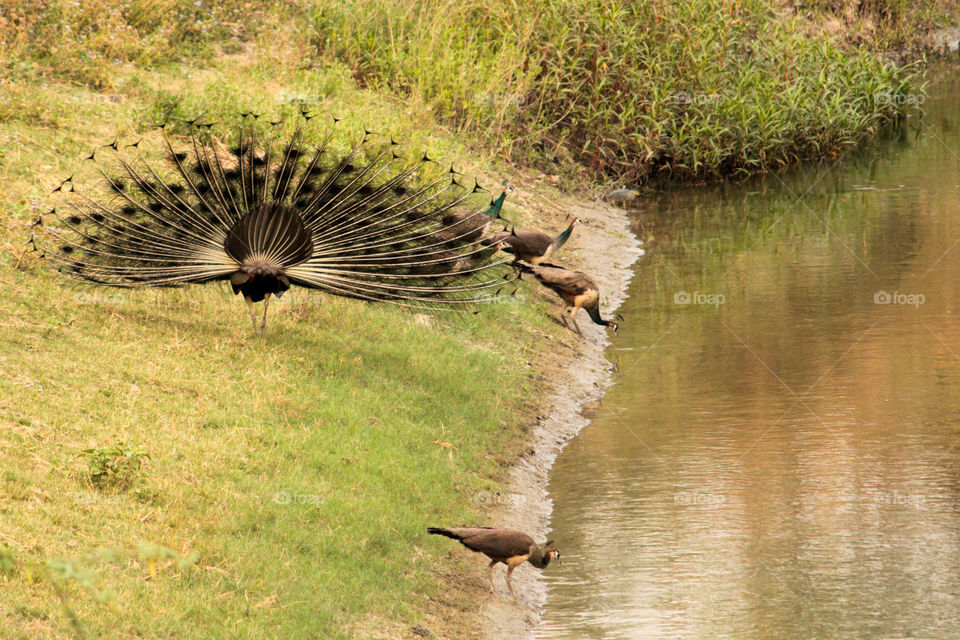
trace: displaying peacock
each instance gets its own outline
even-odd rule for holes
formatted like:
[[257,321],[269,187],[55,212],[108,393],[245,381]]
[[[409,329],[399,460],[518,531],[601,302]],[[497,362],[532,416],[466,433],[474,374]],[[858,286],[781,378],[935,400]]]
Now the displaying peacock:
[[100,193],[86,193],[73,176],[58,187],[68,202],[57,204],[56,222],[44,225],[45,234],[56,242],[45,254],[65,272],[88,282],[115,287],[159,287],[228,280],[235,294],[243,294],[256,330],[255,302],[265,301],[260,330],[265,329],[268,301],[296,285],[362,300],[432,308],[442,308],[491,301],[510,274],[489,243],[482,243],[489,226],[483,223],[498,214],[504,196],[492,208],[465,217],[458,208],[481,188],[462,186],[455,171],[438,171],[426,154],[411,161],[400,156],[395,142],[374,145],[368,132],[351,150],[337,154],[331,145],[332,131],[311,146],[301,125],[285,138],[259,130],[256,120],[244,119],[232,147],[220,142],[211,132],[194,126],[186,150],[176,150],[170,136],[163,137],[168,167],[148,161],[139,144],[109,145],[114,161],[97,165],[102,179]]

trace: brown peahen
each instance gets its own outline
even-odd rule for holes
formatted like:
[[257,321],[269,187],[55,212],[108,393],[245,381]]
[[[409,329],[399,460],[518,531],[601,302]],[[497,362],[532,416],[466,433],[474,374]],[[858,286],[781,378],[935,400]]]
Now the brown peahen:
[[540,546],[528,535],[515,529],[482,527],[458,527],[444,528],[428,527],[427,533],[445,536],[458,541],[472,551],[482,553],[491,559],[487,569],[491,592],[494,592],[492,568],[499,563],[507,565],[506,581],[510,595],[515,598],[511,583],[511,576],[514,569],[526,562],[540,569],[546,568],[554,558],[561,564],[559,549],[551,548],[553,541],[549,540]]
[[311,147],[301,125],[287,139],[270,141],[258,132],[259,123],[245,120],[231,148],[220,143],[209,131],[194,127],[187,150],[176,150],[172,139],[165,137],[166,169],[141,155],[141,145],[109,145],[116,162],[110,168],[98,167],[105,187],[99,195],[78,190],[73,176],[58,186],[71,201],[57,207],[59,222],[45,229],[59,247],[46,253],[66,272],[87,282],[116,287],[164,287],[226,279],[246,301],[256,330],[255,302],[265,301],[260,330],[265,328],[268,301],[295,285],[362,300],[432,308],[446,308],[489,301],[495,297],[488,290],[502,286],[506,271],[494,254],[498,244],[482,243],[487,227],[466,229],[463,225],[490,218],[482,213],[465,219],[451,214],[480,188],[467,189],[449,174],[431,171],[427,154],[410,162],[397,154],[394,141],[375,147],[368,134],[348,152],[333,153],[330,132]]
[[602,326],[613,327],[615,334],[620,326],[617,321],[602,318],[599,309],[599,288],[593,279],[583,272],[570,270],[553,264],[542,263],[533,267],[521,264],[518,267],[522,273],[531,273],[543,285],[558,294],[565,304],[561,312],[561,320],[569,328],[571,322],[577,334],[583,336],[580,328],[576,321],[576,316],[581,308],[585,309],[594,323]]
[[567,228],[556,236],[550,236],[542,232],[536,231],[511,229],[509,232],[505,230],[491,235],[487,243],[503,242],[503,251],[514,255],[516,260],[520,260],[533,264],[538,264],[546,261],[558,251],[569,239],[575,226],[582,221],[578,218],[574,218],[569,224]]

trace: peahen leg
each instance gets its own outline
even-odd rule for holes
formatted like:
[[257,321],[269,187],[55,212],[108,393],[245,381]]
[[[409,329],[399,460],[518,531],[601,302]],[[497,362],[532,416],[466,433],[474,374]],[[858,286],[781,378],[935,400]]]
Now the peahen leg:
[[512,588],[511,579],[511,574],[515,567],[514,565],[509,565],[506,576],[506,581],[511,598],[516,599],[515,595]]
[[496,593],[494,586],[493,579],[493,567],[497,564],[498,560],[492,560],[488,566],[488,573],[489,585],[491,593]]
[[560,318],[564,326],[569,329],[569,324],[567,318],[567,312],[569,308],[568,304],[564,306],[561,310],[560,314]]
[[576,320],[576,314],[580,308],[575,306],[571,308],[570,315],[570,322],[572,323],[575,330],[577,334],[581,337],[583,336],[582,332]]

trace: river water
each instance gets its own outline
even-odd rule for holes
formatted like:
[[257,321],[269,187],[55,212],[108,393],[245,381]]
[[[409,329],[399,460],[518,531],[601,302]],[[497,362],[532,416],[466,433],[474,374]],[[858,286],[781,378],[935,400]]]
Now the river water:
[[645,199],[636,215],[636,231],[648,244],[623,311],[627,321],[608,353],[620,365],[616,380],[591,422],[564,450],[552,471],[553,537],[563,554],[563,565],[544,571],[549,593],[537,639],[698,639],[775,640],[960,638],[960,90],[955,69],[934,75],[923,118],[870,150],[797,173],[739,184],[666,191]]

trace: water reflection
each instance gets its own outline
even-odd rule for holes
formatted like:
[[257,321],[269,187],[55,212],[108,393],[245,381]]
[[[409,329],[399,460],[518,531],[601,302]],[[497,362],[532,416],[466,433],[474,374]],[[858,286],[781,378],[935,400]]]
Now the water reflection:
[[565,448],[552,475],[555,539],[564,552],[564,569],[546,575],[551,592],[538,638],[681,638],[686,639],[953,638],[960,634],[960,353],[960,198],[960,84],[945,72],[933,86],[922,132],[905,131],[869,157],[745,185],[671,191],[643,201],[636,231],[649,242],[624,313],[630,320],[610,353],[620,362],[619,378],[593,423]]

